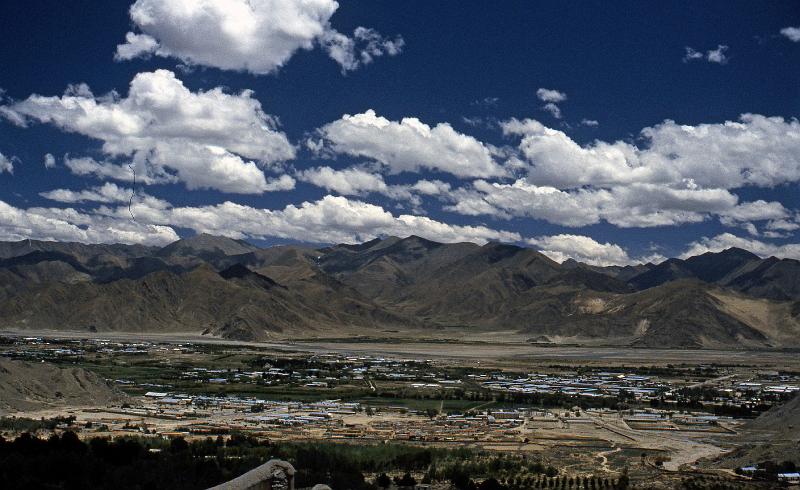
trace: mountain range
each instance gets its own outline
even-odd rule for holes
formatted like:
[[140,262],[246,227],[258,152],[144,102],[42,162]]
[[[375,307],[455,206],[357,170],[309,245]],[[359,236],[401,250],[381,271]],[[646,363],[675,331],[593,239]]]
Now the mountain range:
[[560,264],[533,249],[506,244],[438,243],[415,236],[380,238],[360,244],[343,244],[321,248],[288,245],[260,248],[241,240],[201,234],[160,248],[137,245],[97,245],[41,241],[0,242],[0,330],[53,330],[192,333],[241,340],[338,337],[491,339],[549,344],[708,348],[800,348],[800,260],[761,258],[749,251],[734,248],[684,259],[670,259],[658,264],[600,267],[569,260]]

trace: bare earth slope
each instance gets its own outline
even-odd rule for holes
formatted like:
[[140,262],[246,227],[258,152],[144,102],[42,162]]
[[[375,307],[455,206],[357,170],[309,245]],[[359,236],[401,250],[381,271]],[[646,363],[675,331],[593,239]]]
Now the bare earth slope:
[[351,312],[332,308],[327,304],[315,304],[307,302],[307,297],[241,265],[236,265],[218,273],[208,265],[202,265],[189,272],[178,274],[166,271],[155,272],[137,280],[123,279],[111,283],[47,284],[0,303],[0,315],[6,326],[17,329],[40,329],[57,328],[88,331],[175,332],[210,333],[241,340],[262,340],[279,336],[313,336],[316,331],[346,327],[354,324],[366,331],[385,321],[388,325],[403,324],[402,320],[371,305],[356,305]]
[[731,468],[755,464],[767,461],[780,462],[788,460],[795,460],[800,452],[800,396],[796,396],[786,403],[772,408],[744,426],[736,438],[737,442],[736,449],[715,461],[712,465]]
[[101,406],[124,401],[126,396],[111,386],[104,380],[95,374],[79,368],[63,368],[47,363],[32,363],[0,358],[0,414],[41,409],[56,406],[79,406],[88,405]]

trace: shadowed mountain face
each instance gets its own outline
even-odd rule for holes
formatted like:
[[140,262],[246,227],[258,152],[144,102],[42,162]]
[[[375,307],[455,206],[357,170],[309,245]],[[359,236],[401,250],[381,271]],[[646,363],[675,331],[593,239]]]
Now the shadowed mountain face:
[[640,289],[644,289],[666,283],[673,280],[687,278],[695,278],[707,282],[724,281],[727,277],[748,264],[755,262],[760,262],[760,258],[754,254],[745,250],[732,248],[719,253],[707,253],[684,260],[678,259],[670,259],[640,274],[629,279],[630,283]]
[[772,257],[763,260],[751,252],[736,248],[732,248],[718,253],[707,253],[684,260],[671,259],[650,268],[646,271],[629,279],[628,283],[638,289],[645,289],[679,279],[692,278],[741,292],[754,297],[783,301],[800,299],[800,261],[788,259],[779,259]]
[[20,330],[61,329],[92,331],[179,332],[214,335],[245,340],[347,336],[460,337],[475,335],[496,339],[505,336],[536,342],[702,348],[757,347],[800,347],[800,261],[760,258],[740,248],[654,264],[619,267],[596,267],[569,260],[561,265],[533,249],[504,244],[439,243],[414,236],[405,238],[389,237],[355,245],[343,244],[320,249],[298,246],[279,246],[261,249],[243,241],[201,234],[160,248],[118,245],[94,245],[31,241],[0,244],[0,321],[5,328]]

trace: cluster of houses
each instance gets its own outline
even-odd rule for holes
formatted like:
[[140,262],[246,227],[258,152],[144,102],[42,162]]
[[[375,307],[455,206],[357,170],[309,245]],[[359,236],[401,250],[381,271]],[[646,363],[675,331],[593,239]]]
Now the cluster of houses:
[[671,389],[666,383],[655,381],[649,376],[645,376],[623,373],[599,372],[588,375],[560,376],[549,374],[532,373],[526,376],[510,376],[502,374],[488,375],[470,375],[475,379],[481,381],[484,387],[493,390],[530,394],[539,393],[561,394],[591,397],[617,397],[622,392],[628,393],[637,399],[649,399]]
[[14,339],[14,342],[9,344],[9,348],[0,351],[0,356],[19,357],[34,360],[59,360],[79,358],[91,353],[98,353],[114,355],[144,355],[159,351],[190,353],[196,351],[192,344],[164,344],[149,342],[130,342],[114,341],[106,339],[53,339],[42,337],[23,337]]
[[[791,485],[800,485],[800,472],[780,472],[774,475],[775,479],[780,482]],[[749,465],[747,466],[741,467],[736,471],[743,475],[753,477],[758,477],[764,473],[764,468],[754,465]]]
[[[118,413],[123,416],[165,420],[163,435],[172,436],[181,432],[199,435],[224,434],[241,431],[278,440],[319,438],[334,439],[393,440],[425,442],[459,442],[520,443],[530,431],[577,428],[575,424],[594,424],[592,416],[621,416],[612,410],[591,409],[584,412],[577,408],[557,411],[531,408],[488,409],[460,414],[435,413],[392,406],[381,407],[377,412],[358,403],[336,400],[297,402],[286,402],[234,396],[220,397],[153,392],[148,392],[136,406],[104,410]],[[664,411],[650,409],[634,411],[622,415],[629,428],[659,430],[659,424],[664,424],[663,430],[685,430],[679,426],[718,426],[721,418],[709,414],[689,413],[670,415]],[[171,426],[166,420],[175,421]]]
[[[772,371],[729,371],[725,368],[705,366],[698,373],[682,372],[669,376],[597,370],[586,373],[552,370],[522,374],[485,371],[478,369],[453,369],[431,360],[390,358],[374,355],[354,355],[332,353],[310,355],[300,358],[274,358],[245,369],[197,365],[187,368],[178,374],[173,385],[156,384],[149,380],[115,379],[118,384],[157,392],[182,389],[186,382],[207,383],[211,385],[254,384],[273,386],[289,384],[313,390],[328,390],[341,385],[357,385],[373,391],[400,388],[419,392],[424,397],[452,390],[485,390],[515,394],[552,394],[590,398],[623,398],[646,402],[653,400],[675,405],[699,398],[705,404],[750,407],[769,405],[800,391],[800,378],[797,374]],[[16,339],[0,354],[33,359],[72,359],[91,353],[101,353],[116,356],[141,356],[145,354],[158,354],[161,359],[170,359],[166,354],[188,354],[204,352],[210,347],[192,343],[174,344],[154,342],[126,342],[97,339],[80,340],[29,337]]]
[[[242,432],[275,440],[326,439],[358,439],[379,441],[392,440],[426,442],[521,442],[520,430],[530,416],[553,417],[548,411],[527,410],[496,410],[467,415],[449,415],[441,414],[431,417],[423,411],[410,411],[404,407],[382,407],[379,412],[385,416],[370,416],[359,403],[336,400],[305,402],[285,402],[233,396],[213,397],[152,391],[145,394],[135,406],[110,409],[96,409],[108,417],[109,413],[116,415],[101,421],[113,431],[153,433],[164,437],[218,435]],[[135,424],[131,420],[142,421]]]
[[533,373],[523,376],[515,376],[502,373],[490,374],[469,375],[473,380],[478,381],[487,389],[512,393],[535,394],[560,394],[584,397],[614,397],[627,396],[642,401],[658,399],[674,402],[690,395],[680,393],[682,388],[704,387],[709,389],[707,396],[703,401],[719,404],[739,404],[752,405],[764,402],[770,403],[782,397],[788,397],[800,391],[800,377],[793,375],[781,375],[776,372],[763,372],[748,380],[741,380],[735,375],[728,376],[702,383],[660,379],[655,377],[628,373],[608,372],[603,371],[588,374],[560,375],[541,373]]

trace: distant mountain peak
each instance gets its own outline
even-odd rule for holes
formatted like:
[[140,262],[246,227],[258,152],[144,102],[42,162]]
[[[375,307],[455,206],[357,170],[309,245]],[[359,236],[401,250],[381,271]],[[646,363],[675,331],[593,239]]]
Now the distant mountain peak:
[[225,245],[234,243],[238,245],[245,246],[251,248],[258,248],[245,241],[220,235],[215,235],[207,233],[201,233],[194,236],[181,239],[178,242],[186,244],[201,245]]
[[405,247],[420,247],[428,249],[439,247],[445,245],[416,235],[412,235],[405,238],[399,240],[393,245],[397,245]]
[[732,247],[717,253],[719,255],[740,257],[751,260],[757,260],[761,258],[752,252],[748,251],[748,250],[736,247]]
[[671,258],[664,261],[647,271],[631,279],[631,284],[640,289],[644,289],[668,282],[683,278],[695,278],[711,283],[721,280],[750,263],[761,260],[758,256],[744,249],[733,247],[719,252],[708,252],[685,259]]
[[183,238],[164,247],[159,251],[158,255],[165,256],[173,255],[182,256],[186,256],[198,254],[231,255],[239,255],[259,250],[259,248],[245,241],[222,236],[213,235],[205,233],[201,233],[192,237]]
[[407,242],[412,242],[433,243],[439,243],[425,238],[418,235],[409,235],[409,236],[405,238],[401,238],[400,241]]
[[394,236],[387,236],[385,237],[377,237],[371,240],[361,243],[342,243],[329,247],[324,248],[323,250],[345,249],[354,252],[359,252],[388,247],[402,240],[401,238]]

